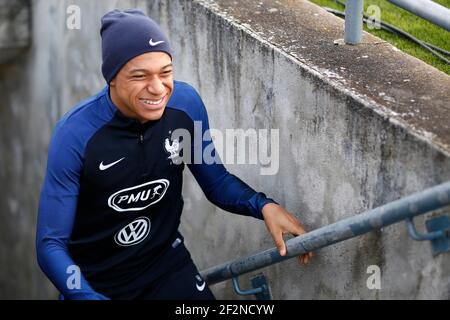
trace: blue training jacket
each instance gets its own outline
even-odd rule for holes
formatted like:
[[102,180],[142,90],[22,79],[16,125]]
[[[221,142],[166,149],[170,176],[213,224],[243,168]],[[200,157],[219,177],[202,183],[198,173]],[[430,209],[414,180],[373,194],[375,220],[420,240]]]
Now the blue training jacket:
[[[200,97],[193,87],[183,82],[175,81],[172,94],[161,119],[144,123],[125,117],[110,100],[108,85],[99,93],[75,107],[57,123],[49,148],[47,169],[40,199],[36,241],[38,262],[43,271],[66,299],[131,299],[165,273],[173,270],[189,259],[190,255],[183,243],[183,237],[178,231],[183,206],[182,189],[182,174],[186,164],[210,202],[227,211],[262,219],[261,209],[267,203],[275,201],[256,191],[235,176],[229,173],[219,161],[209,165],[204,161],[192,163],[176,162],[181,141],[173,140],[171,134],[175,129],[185,129],[194,137],[195,122],[202,124],[202,135],[209,129],[207,112]],[[201,150],[212,145],[212,141],[201,141]],[[79,282],[73,277],[80,270]],[[196,152],[192,143],[192,158]]]

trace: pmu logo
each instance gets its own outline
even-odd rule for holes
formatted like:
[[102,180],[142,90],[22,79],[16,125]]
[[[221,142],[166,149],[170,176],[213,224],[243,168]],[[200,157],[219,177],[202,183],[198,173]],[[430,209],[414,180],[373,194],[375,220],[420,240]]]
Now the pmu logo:
[[114,239],[117,244],[121,246],[128,246],[135,245],[141,242],[148,236],[151,226],[150,220],[146,217],[139,217],[132,222],[127,225],[123,228],[115,235]]
[[162,199],[169,186],[169,181],[166,179],[159,179],[136,186],[124,189],[117,192],[110,196],[108,200],[108,205],[115,210],[120,212],[129,211],[137,211],[142,210],[156,203]]

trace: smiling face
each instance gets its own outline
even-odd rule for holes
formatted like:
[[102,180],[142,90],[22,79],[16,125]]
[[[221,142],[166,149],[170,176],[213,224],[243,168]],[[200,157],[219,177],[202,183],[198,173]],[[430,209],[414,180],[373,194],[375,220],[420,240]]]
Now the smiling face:
[[125,116],[136,119],[143,123],[150,120],[156,120],[160,119],[171,95],[173,90],[173,70],[170,56],[163,52],[150,52],[138,56],[132,59],[125,64],[110,83],[110,90],[111,98],[113,102]]

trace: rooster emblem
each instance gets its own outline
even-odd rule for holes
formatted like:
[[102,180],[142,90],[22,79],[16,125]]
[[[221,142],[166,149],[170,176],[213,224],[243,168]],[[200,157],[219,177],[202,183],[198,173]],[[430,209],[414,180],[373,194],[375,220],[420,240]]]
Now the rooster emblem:
[[170,153],[170,156],[167,158],[172,160],[179,157],[179,141],[176,139],[173,140],[171,144],[169,138],[166,138],[165,141],[165,147],[166,151]]

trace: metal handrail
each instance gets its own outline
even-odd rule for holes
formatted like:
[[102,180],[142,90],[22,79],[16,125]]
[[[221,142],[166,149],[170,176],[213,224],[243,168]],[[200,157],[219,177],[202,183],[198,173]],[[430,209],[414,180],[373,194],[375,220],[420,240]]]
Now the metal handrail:
[[210,284],[221,282],[258,269],[263,268],[282,261],[340,242],[401,221],[407,221],[416,216],[450,205],[450,181],[413,194],[360,214],[347,218],[296,237],[286,241],[287,252],[287,256],[281,256],[276,248],[272,248],[249,256],[224,263],[210,268],[200,272],[203,278]]
[[427,0],[386,0],[391,3],[416,15],[420,17],[449,31],[450,31],[450,9],[437,3],[433,1]]
[[[450,52],[447,51],[441,48],[427,42],[419,39],[404,31],[392,25],[382,21],[380,21],[380,25],[381,29],[385,30],[392,33],[401,35],[417,44],[430,52],[444,62],[450,65],[450,60],[447,59],[446,56],[450,56]],[[331,8],[323,7],[324,9],[333,14],[345,18],[345,13]],[[371,22],[370,18],[363,13],[363,22],[367,23],[367,24]]]
[[[386,0],[391,3],[414,14],[431,22],[432,23],[450,31],[450,9],[432,1],[428,0]],[[363,6],[365,0],[348,0],[345,4],[345,23],[344,40],[346,44],[357,44],[361,42],[362,36]]]

